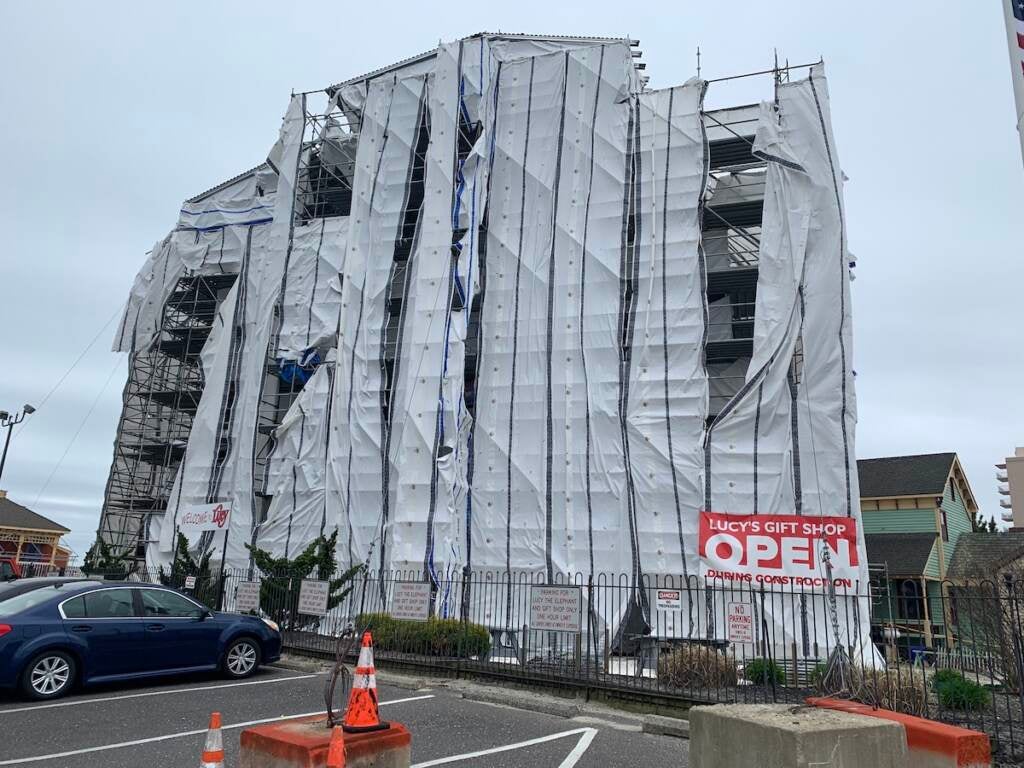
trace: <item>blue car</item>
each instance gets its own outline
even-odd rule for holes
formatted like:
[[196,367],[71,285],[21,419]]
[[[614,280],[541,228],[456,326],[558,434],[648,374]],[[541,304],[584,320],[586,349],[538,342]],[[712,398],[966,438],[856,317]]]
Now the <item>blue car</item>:
[[214,612],[179,591],[152,584],[82,580],[57,582],[8,596],[0,591],[0,688],[19,688],[26,697],[38,700],[55,699],[69,692],[75,684],[86,685],[186,673],[219,671],[231,678],[244,678],[254,673],[260,664],[276,661],[281,654],[281,637],[276,623],[254,616]]

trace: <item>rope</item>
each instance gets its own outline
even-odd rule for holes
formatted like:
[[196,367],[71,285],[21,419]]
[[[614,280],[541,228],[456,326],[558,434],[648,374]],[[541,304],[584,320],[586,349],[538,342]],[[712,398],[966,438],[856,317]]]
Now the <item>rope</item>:
[[105,392],[110,382],[121,363],[121,359],[118,358],[115,363],[93,401],[90,407],[78,426],[74,434],[48,476],[42,487],[36,496],[33,502],[33,506],[38,503],[42,495],[48,487],[51,481],[59,469],[82,430],[98,404],[100,399]]
[[[87,345],[72,364],[38,403],[35,407],[38,409],[44,405],[73,371],[78,365],[115,318],[122,313],[122,309],[118,308],[104,324]],[[15,433],[16,437],[26,427],[30,420],[27,420],[20,425]]]

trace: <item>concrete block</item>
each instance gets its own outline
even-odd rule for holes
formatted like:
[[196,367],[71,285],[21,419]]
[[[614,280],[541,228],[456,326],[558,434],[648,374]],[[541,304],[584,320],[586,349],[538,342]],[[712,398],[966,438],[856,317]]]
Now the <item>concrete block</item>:
[[[282,721],[247,729],[241,733],[241,768],[320,768],[325,765],[331,733],[323,715]],[[409,768],[411,760],[411,735],[402,725],[393,722],[387,730],[351,734],[345,733],[346,768]]]
[[810,698],[807,703],[814,706],[887,720],[899,724],[904,728],[908,749],[908,768],[987,768],[992,765],[990,739],[985,733],[883,709],[875,709],[860,703],[830,698]]
[[688,720],[677,718],[648,714],[643,717],[642,724],[642,730],[646,733],[671,736],[681,738],[689,738],[690,730],[690,725]]
[[737,704],[691,708],[690,713],[690,768],[812,768],[907,768],[907,750],[902,728],[898,724],[860,715],[805,706],[765,704],[742,705]]

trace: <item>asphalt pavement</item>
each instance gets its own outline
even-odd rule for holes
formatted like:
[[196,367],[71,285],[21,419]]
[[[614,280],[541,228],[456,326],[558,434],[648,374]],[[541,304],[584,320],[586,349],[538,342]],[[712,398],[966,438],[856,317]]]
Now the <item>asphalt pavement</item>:
[[[60,701],[43,704],[23,701],[3,692],[0,698],[0,766],[19,765],[61,768],[189,768],[198,764],[211,711],[221,711],[228,768],[239,766],[239,733],[246,727],[282,718],[322,713],[325,676],[320,672],[305,673],[268,667],[249,680],[236,683],[208,675],[153,684],[88,689]],[[571,719],[474,701],[443,687],[416,690],[380,685],[381,717],[403,723],[413,733],[413,762],[415,766],[452,765],[480,768],[550,768],[677,767],[686,766],[686,740],[645,734],[629,723],[590,717]]]

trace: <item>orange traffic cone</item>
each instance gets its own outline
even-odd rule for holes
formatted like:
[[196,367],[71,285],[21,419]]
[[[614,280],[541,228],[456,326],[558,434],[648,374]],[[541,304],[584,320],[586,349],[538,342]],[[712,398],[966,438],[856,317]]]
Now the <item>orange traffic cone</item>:
[[372,638],[370,632],[364,632],[361,649],[354,676],[350,697],[343,724],[343,729],[348,732],[363,732],[390,728],[389,723],[379,721],[377,692],[372,645]]
[[224,754],[221,730],[221,716],[219,712],[215,712],[211,715],[209,727],[201,760],[200,768],[224,768]]
[[342,727],[333,727],[325,768],[344,768],[345,764],[345,749],[343,731]]

